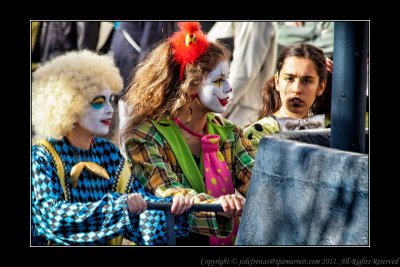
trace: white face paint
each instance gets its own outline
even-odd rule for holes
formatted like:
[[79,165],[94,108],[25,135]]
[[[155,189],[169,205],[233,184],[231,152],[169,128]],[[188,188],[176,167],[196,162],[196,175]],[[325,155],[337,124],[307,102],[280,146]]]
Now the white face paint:
[[232,89],[228,81],[229,69],[229,65],[228,61],[221,61],[216,67],[216,68],[209,73],[203,87],[199,89],[198,93],[199,99],[201,103],[212,111],[212,112],[221,113],[225,112],[227,108],[228,102]]
[[104,135],[108,134],[111,120],[114,110],[111,104],[111,99],[113,95],[112,94],[110,89],[104,89],[101,93],[92,100],[89,107],[80,118],[79,123],[80,126],[91,132],[95,135]]

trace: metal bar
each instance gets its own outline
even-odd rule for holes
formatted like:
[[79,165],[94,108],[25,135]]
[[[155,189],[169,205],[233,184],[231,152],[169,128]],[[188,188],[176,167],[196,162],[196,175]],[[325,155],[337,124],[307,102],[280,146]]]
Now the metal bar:
[[[152,210],[162,210],[165,212],[166,216],[166,220],[167,226],[166,224],[167,234],[167,245],[176,245],[176,242],[174,228],[174,217],[171,213],[170,211],[172,206],[172,203],[157,202],[152,202],[146,201],[147,207],[147,209]],[[219,204],[196,204],[192,206],[192,208],[188,211],[193,212],[207,211],[218,212],[223,212],[223,207]]]
[[[223,207],[219,204],[194,204],[190,210],[192,212],[208,211],[219,212],[223,212]],[[170,211],[172,204],[171,202],[167,203],[161,202],[151,202],[147,201],[146,204],[147,204],[147,208],[151,210],[159,210]]]
[[332,100],[331,141],[331,147],[343,150],[356,152],[365,153],[365,126],[367,71],[368,43],[368,22],[335,22],[334,39],[334,50],[333,57],[334,63],[332,91]]

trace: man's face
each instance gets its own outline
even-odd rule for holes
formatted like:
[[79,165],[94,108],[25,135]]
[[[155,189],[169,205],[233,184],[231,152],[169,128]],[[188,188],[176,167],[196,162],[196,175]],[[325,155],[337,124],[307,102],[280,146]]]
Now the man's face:
[[278,76],[276,74],[275,79],[276,89],[279,91],[282,104],[281,110],[286,114],[294,118],[302,118],[307,116],[309,110],[312,106],[317,96],[319,96],[323,93],[325,86],[325,82],[320,83],[319,77],[317,73],[315,65],[312,60],[293,56],[285,59],[284,64]]

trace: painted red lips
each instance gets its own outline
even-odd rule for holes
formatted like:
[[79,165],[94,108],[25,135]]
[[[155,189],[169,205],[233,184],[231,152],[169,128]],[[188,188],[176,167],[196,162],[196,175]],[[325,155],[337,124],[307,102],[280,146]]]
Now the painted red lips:
[[227,97],[223,99],[221,99],[217,96],[218,99],[221,105],[225,107],[228,103],[229,101],[228,102],[229,97]]
[[101,121],[102,123],[108,126],[109,126],[111,122],[111,118],[108,119],[102,120]]

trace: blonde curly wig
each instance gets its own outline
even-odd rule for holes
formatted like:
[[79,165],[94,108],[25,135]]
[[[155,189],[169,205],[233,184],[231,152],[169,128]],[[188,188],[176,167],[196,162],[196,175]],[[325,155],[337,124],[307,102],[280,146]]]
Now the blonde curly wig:
[[122,89],[123,81],[115,64],[112,55],[99,55],[93,52],[86,50],[78,51],[68,52],[51,60],[40,67],[33,73],[32,92],[32,123],[35,133],[35,140],[49,137],[60,138],[66,135],[66,133],[73,129],[74,125],[89,106],[91,100],[99,94],[103,89],[108,88],[114,93],[118,93]]

